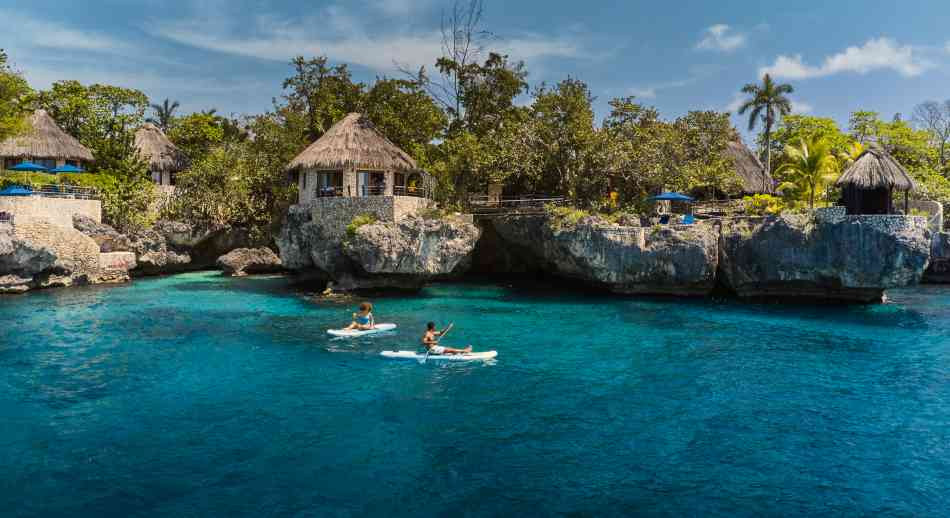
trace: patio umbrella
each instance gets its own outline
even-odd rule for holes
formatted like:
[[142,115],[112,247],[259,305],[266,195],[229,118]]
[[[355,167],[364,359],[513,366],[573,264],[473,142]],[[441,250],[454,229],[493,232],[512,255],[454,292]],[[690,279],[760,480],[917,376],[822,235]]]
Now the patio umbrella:
[[659,195],[651,197],[652,200],[659,201],[676,201],[691,202],[695,199],[686,195],[674,192],[665,192]]
[[49,170],[50,173],[81,173],[85,171],[78,167],[72,165],[66,164],[68,165],[59,166],[53,169]]
[[26,161],[9,168],[10,170],[15,171],[38,172],[45,172],[49,170],[45,167],[31,162]]
[[28,196],[32,195],[32,189],[18,185],[10,185],[0,191],[0,196]]

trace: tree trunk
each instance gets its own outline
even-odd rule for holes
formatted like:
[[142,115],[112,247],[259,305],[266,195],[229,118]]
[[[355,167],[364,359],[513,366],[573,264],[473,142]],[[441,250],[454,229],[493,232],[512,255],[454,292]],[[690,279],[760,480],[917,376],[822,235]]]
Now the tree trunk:
[[766,171],[767,175],[771,176],[771,129],[770,125],[767,125],[765,131],[766,153],[766,159],[767,157],[766,166]]

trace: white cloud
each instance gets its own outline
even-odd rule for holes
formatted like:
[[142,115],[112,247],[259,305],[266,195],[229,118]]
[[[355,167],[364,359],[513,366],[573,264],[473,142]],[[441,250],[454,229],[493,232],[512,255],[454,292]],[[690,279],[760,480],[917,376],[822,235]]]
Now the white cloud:
[[792,113],[797,114],[805,114],[813,112],[813,106],[805,101],[799,101],[791,100],[791,109]]
[[23,41],[33,47],[39,48],[120,53],[129,49],[128,44],[105,35],[86,30],[72,28],[46,19],[40,20],[18,12],[0,9],[0,19],[4,20],[4,25],[9,28],[14,28],[14,34],[31,35]]
[[703,38],[696,44],[696,48],[702,50],[708,50],[722,52],[731,52],[743,47],[747,44],[747,39],[746,35],[739,33],[735,33],[729,25],[721,24],[717,24],[705,29]]
[[659,91],[675,88],[683,87],[696,82],[698,79],[698,75],[687,79],[665,82],[643,87],[633,87],[626,90],[633,96],[645,99],[655,99]]
[[636,97],[644,99],[652,99],[656,98],[656,94],[657,92],[656,87],[647,87],[645,88],[632,88],[628,90],[630,94]]
[[[326,55],[333,60],[361,65],[379,71],[393,71],[397,63],[413,69],[423,66],[431,66],[441,54],[442,37],[439,31],[404,33],[371,32],[356,18],[338,7],[325,8],[319,21],[312,19],[288,21],[259,16],[250,28],[210,24],[205,19],[154,24],[149,30],[155,35],[183,44],[202,49],[269,60],[286,61],[296,55]],[[492,48],[510,55],[512,59],[529,61],[553,57],[580,57],[585,53],[574,40],[567,37],[549,37],[528,33],[516,38],[496,41]]]
[[732,101],[723,107],[723,111],[732,113],[733,114],[737,114],[739,109],[745,101],[746,97],[740,93],[736,93],[738,94],[734,94]]
[[924,59],[909,45],[902,46],[892,39],[886,38],[869,39],[863,46],[852,46],[839,53],[826,57],[820,67],[806,64],[800,55],[779,55],[771,66],[760,68],[759,75],[770,74],[775,77],[790,79],[805,79],[829,76],[847,72],[863,74],[879,70],[893,70],[906,77],[918,76],[934,65]]
[[428,6],[431,0],[371,0],[371,6],[376,9],[388,15],[397,16],[404,16]]

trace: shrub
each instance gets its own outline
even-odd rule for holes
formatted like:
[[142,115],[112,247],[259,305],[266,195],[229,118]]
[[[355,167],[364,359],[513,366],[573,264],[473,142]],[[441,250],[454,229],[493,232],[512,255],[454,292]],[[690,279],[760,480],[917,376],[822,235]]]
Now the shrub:
[[377,221],[377,217],[372,214],[365,213],[355,216],[346,229],[347,236],[354,237],[359,228],[365,225],[372,224]]
[[552,221],[555,227],[562,228],[568,226],[575,226],[585,217],[591,215],[584,210],[569,206],[547,205],[546,210]]
[[774,215],[781,213],[786,207],[784,201],[778,197],[766,194],[757,194],[753,196],[747,196],[743,198],[745,205],[746,214],[755,216]]

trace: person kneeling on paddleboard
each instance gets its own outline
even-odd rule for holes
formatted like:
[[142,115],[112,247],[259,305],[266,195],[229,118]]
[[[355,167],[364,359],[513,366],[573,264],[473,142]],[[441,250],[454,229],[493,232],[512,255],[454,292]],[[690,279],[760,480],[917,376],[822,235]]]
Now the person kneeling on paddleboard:
[[353,322],[345,329],[352,330],[370,330],[374,328],[374,318],[372,312],[372,304],[368,302],[364,302],[360,304],[358,313],[353,313]]
[[458,349],[441,346],[438,342],[440,337],[444,336],[455,324],[451,324],[441,331],[437,331],[434,322],[428,322],[426,332],[422,338],[422,342],[430,354],[434,355],[451,354],[463,354],[472,352],[472,347],[469,346],[464,349]]

